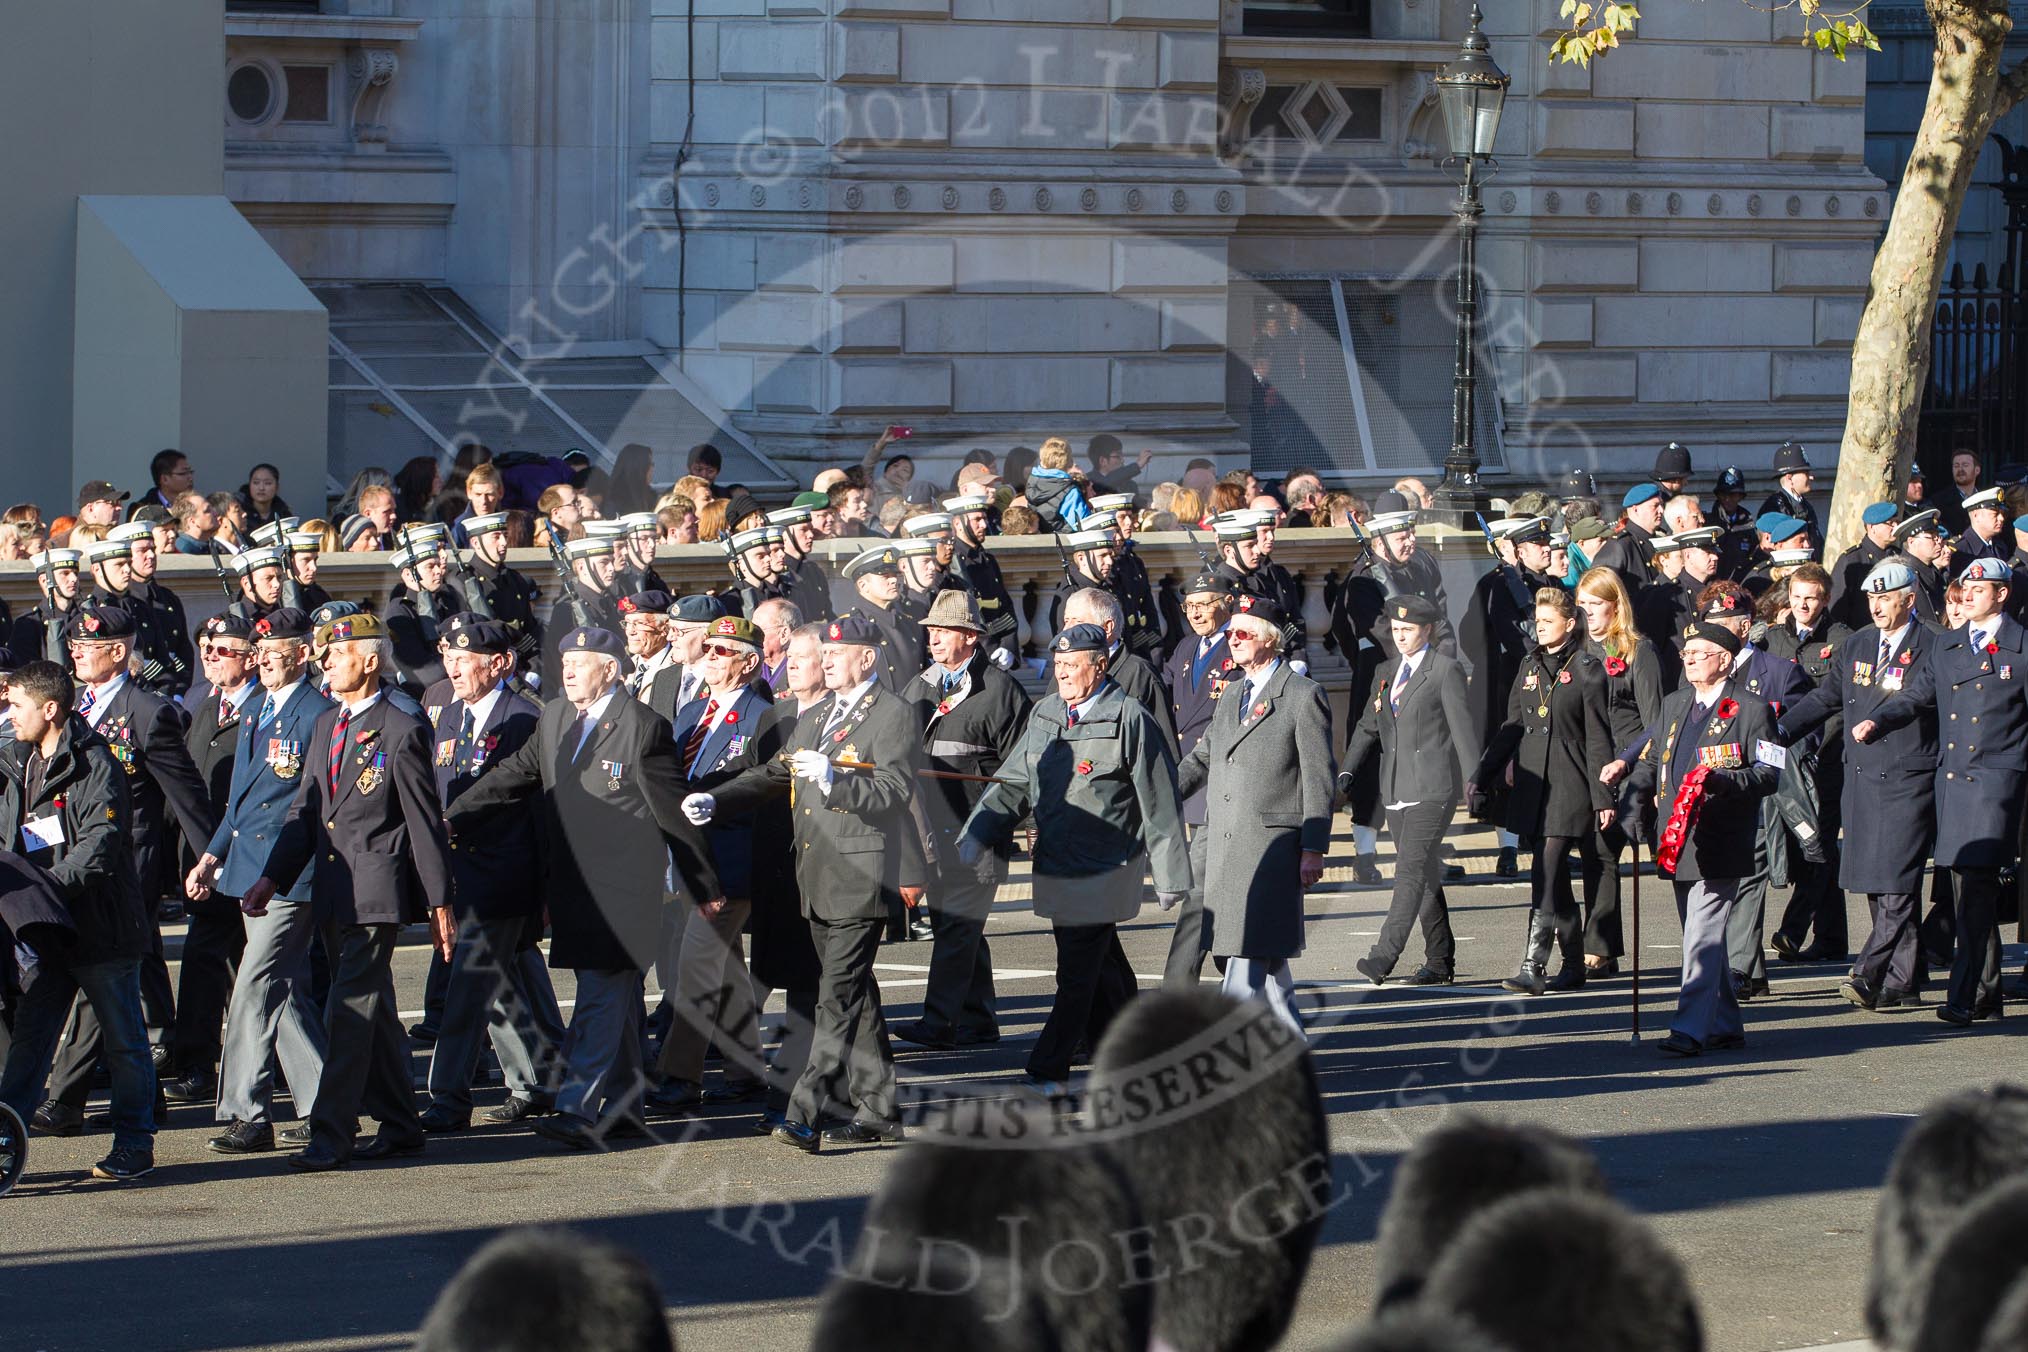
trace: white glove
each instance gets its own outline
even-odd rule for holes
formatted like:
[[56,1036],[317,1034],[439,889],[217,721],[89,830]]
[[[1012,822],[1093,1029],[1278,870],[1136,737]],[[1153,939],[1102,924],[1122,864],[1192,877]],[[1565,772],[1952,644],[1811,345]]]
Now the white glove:
[[805,749],[795,752],[791,759],[792,769],[796,775],[817,785],[823,792],[828,793],[833,781],[834,769],[829,759],[823,752]]
[[694,793],[684,799],[681,806],[684,815],[691,824],[701,826],[708,824],[713,818],[715,811],[715,797],[708,793]]
[[1289,665],[1292,672],[1298,675],[1307,676],[1309,669],[1309,665],[1306,661],[1299,659],[1291,659]]
[[1158,907],[1164,911],[1173,909],[1182,903],[1186,898],[1187,894],[1180,892],[1157,892]]
[[1011,671],[1017,662],[1015,656],[1008,648],[1002,647],[991,652],[990,659],[994,665],[1005,671]]

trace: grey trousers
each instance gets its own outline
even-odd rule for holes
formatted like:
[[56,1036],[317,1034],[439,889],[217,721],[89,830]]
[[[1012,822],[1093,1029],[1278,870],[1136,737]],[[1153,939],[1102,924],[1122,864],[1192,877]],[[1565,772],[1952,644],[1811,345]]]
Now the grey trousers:
[[1190,827],[1189,857],[1192,869],[1193,882],[1178,910],[1177,918],[1164,968],[1164,987],[1192,987],[1200,982],[1208,939],[1205,929],[1205,879],[1208,851],[1208,836],[1203,825]]
[[632,1115],[644,1086],[640,1046],[645,974],[636,969],[610,970],[583,969],[576,972],[576,1003],[565,1040],[563,1081],[556,1098],[557,1111],[588,1124],[601,1122],[610,1112]]
[[441,1022],[427,1080],[431,1104],[463,1119],[471,1112],[471,1081],[485,1040],[491,1041],[510,1093],[527,1099],[553,1096],[564,1032],[554,989],[537,951],[521,949],[528,928],[541,922],[526,916],[486,920],[468,918],[461,923],[451,959]]
[[377,1120],[381,1134],[399,1143],[423,1138],[413,1085],[412,1046],[399,1016],[391,965],[400,927],[392,924],[342,926],[330,920],[321,926],[323,944],[331,962],[331,984],[325,1008],[326,1055],[310,1122],[313,1139],[346,1160],[352,1155],[361,1110]]
[[279,1062],[298,1116],[307,1117],[314,1108],[325,1059],[325,1032],[319,1013],[309,997],[310,978],[309,951],[314,929],[310,901],[271,900],[264,916],[245,918],[246,946],[240,959],[225,1021],[216,1118],[220,1123],[269,1121],[275,1063]]
[[715,1041],[723,1054],[725,1078],[730,1082],[759,1081],[764,1077],[759,1032],[759,1014],[741,940],[751,908],[751,900],[729,898],[717,916],[708,916],[695,904],[683,903],[687,912],[681,927],[674,968],[676,985],[667,997],[674,1013],[657,1059],[656,1076],[701,1085],[707,1047]]
[[1742,1035],[1744,1031],[1727,957],[1727,923],[1742,883],[1735,879],[1673,883],[1683,934],[1682,984],[1671,1030],[1706,1044],[1718,1035]]

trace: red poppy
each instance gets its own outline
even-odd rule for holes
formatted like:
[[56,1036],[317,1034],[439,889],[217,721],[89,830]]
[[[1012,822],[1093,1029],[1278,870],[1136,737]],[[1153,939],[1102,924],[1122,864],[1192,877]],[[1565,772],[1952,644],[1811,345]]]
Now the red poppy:
[[1728,697],[1720,700],[1715,709],[1716,716],[1722,719],[1730,719],[1736,716],[1740,710],[1736,701]]
[[1628,664],[1620,658],[1609,656],[1604,659],[1604,668],[1608,676],[1615,677],[1624,675],[1628,670]]
[[1997,643],[1989,641],[1985,646],[1984,650],[1988,655],[1992,655],[1996,654],[1998,650]]
[[1834,650],[1834,646],[1828,644],[1823,646],[1820,652],[1820,659],[1828,659],[1832,657]]
[[1559,684],[1567,684],[1571,683],[1572,678],[1571,674],[1567,669],[1558,674],[1558,680]]
[[59,811],[65,807],[66,799],[61,795],[57,795],[53,801],[53,809]]
[[735,724],[739,721],[739,717],[736,711],[728,711],[724,720],[727,724]]
[[1093,769],[1093,763],[1089,760],[1081,760],[1076,767],[1076,771],[1081,775],[1089,775]]
[[845,729],[840,729],[832,735],[834,743],[843,743],[848,733]]

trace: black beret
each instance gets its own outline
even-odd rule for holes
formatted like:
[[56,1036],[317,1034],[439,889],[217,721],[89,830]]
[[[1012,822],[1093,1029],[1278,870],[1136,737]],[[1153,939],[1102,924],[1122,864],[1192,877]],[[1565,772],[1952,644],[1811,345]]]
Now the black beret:
[[107,605],[82,609],[73,616],[70,625],[71,638],[83,641],[106,641],[132,638],[136,631],[136,623],[131,614],[122,607]]
[[1683,640],[1685,644],[1695,640],[1708,641],[1718,646],[1730,654],[1737,655],[1742,645],[1740,638],[1732,631],[1716,623],[1692,623],[1684,629]]
[[1701,616],[1706,619],[1733,618],[1752,615],[1754,607],[1753,597],[1743,591],[1736,593],[1721,593],[1702,609]]
[[282,607],[271,612],[251,627],[252,636],[261,639],[265,638],[308,640],[315,626],[311,616],[300,608]]
[[1192,578],[1184,589],[1183,596],[1210,594],[1229,600],[1232,596],[1234,590],[1230,580],[1211,572],[1203,572]]
[[1273,601],[1251,595],[1241,595],[1235,603],[1235,616],[1246,615],[1263,621],[1272,627],[1279,628],[1285,618],[1281,607]]
[[1434,602],[1420,595],[1407,594],[1390,597],[1386,604],[1386,615],[1389,620],[1423,626],[1433,626],[1440,622],[1441,613]]
[[559,653],[585,652],[612,657],[618,659],[624,654],[624,645],[619,636],[603,628],[585,626],[574,629],[565,636],[559,647]]
[[515,651],[515,636],[508,626],[498,621],[467,612],[454,615],[445,621],[440,631],[441,638],[448,646],[460,651],[496,655],[503,655]]
[[623,614],[643,613],[660,615],[668,613],[675,600],[663,590],[647,590],[622,598],[618,603],[618,609]]
[[205,619],[202,626],[203,635],[213,638],[230,638],[246,641],[252,637],[253,626],[238,614],[221,613]]
[[361,613],[362,607],[357,603],[349,601],[330,601],[316,608],[310,615],[313,626],[320,628],[338,619]]
[[1111,645],[1102,626],[1087,623],[1073,625],[1060,632],[1050,645],[1051,652],[1108,652]]
[[873,647],[881,646],[882,640],[878,628],[871,622],[857,615],[848,615],[831,622],[824,631],[824,641],[828,643],[849,644]]

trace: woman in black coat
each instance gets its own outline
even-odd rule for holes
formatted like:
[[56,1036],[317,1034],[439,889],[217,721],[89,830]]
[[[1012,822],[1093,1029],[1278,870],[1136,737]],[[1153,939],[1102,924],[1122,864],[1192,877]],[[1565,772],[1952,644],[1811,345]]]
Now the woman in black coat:
[[[1576,601],[1584,618],[1586,651],[1598,659],[1605,674],[1607,736],[1616,755],[1631,748],[1658,718],[1663,692],[1660,660],[1651,645],[1634,627],[1631,601],[1618,575],[1610,569],[1594,567],[1579,579]],[[1584,860],[1585,964],[1588,975],[1615,975],[1624,950],[1620,909],[1620,858],[1632,839],[1626,827],[1633,824],[1622,811],[1594,840],[1594,855]]]
[[[1590,867],[1595,859],[1594,841],[1613,816],[1613,793],[1597,777],[1613,753],[1606,721],[1605,671],[1599,659],[1585,650],[1576,601],[1561,588],[1544,588],[1535,597],[1536,648],[1524,660],[1511,692],[1505,724],[1492,735],[1474,784],[1509,783],[1506,828],[1534,841],[1530,927],[1523,962],[1506,987],[1529,994],[1580,988],[1585,982],[1580,914],[1569,879],[1568,854],[1574,845]],[[1562,954],[1562,966],[1553,981],[1544,977],[1553,942]]]

